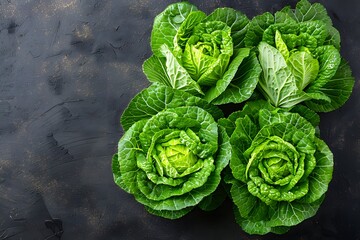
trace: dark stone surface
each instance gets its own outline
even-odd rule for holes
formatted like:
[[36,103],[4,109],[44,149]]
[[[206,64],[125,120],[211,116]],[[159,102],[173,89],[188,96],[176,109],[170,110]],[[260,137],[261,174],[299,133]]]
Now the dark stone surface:
[[[334,154],[335,162],[335,172],[326,198],[317,215],[297,226],[285,235],[250,236],[244,233],[234,221],[230,201],[225,202],[217,211],[209,213],[196,210],[181,219],[172,221],[150,215],[131,196],[114,185],[111,169],[111,157],[122,134],[119,122],[120,115],[132,97],[148,85],[141,68],[142,62],[151,54],[149,42],[153,18],[173,1],[143,0],[124,1],[102,0],[0,0],[0,239],[23,239],[27,240],[50,239],[152,239],[303,239],[360,239],[359,219],[360,185],[360,43],[360,2],[353,0],[321,1],[326,7],[342,37],[342,55],[350,62],[356,82],[352,96],[344,107],[336,111],[321,115],[321,137],[327,142]],[[275,11],[287,4],[293,4],[297,1],[256,0],[233,1],[209,0],[193,0],[194,4],[209,14],[215,7],[228,6],[241,10],[250,17],[265,11]]]

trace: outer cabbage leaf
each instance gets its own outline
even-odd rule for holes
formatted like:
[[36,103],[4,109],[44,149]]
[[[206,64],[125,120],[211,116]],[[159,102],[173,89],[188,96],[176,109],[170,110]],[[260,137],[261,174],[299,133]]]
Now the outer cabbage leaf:
[[166,86],[172,87],[171,81],[169,76],[166,70],[166,58],[162,57],[158,57],[154,55],[153,55],[143,63],[143,71],[146,76],[150,82],[157,83],[159,83]]
[[151,35],[151,47],[153,52],[156,56],[161,57],[162,55],[160,51],[161,46],[164,44],[168,45],[172,50],[173,46],[173,39],[181,25],[184,21],[190,12],[198,10],[195,6],[187,2],[181,2],[179,3],[175,3],[168,6],[163,12],[156,16],[154,21],[153,28]]
[[309,92],[319,91],[319,87],[320,88],[326,84],[335,74],[339,66],[341,61],[341,57],[340,54],[336,48],[330,45],[326,46],[318,47],[316,50],[318,56],[319,66],[320,66],[318,75],[315,81],[312,82],[311,81],[307,90]]
[[313,21],[318,20],[325,23],[326,27],[327,35],[325,40],[324,45],[333,45],[336,49],[340,50],[340,35],[337,29],[332,26],[332,21],[323,5],[316,3],[312,4],[306,0],[302,0],[297,3],[295,10],[287,6],[279,12],[285,13],[289,17],[293,18],[297,22],[302,22]]
[[341,44],[340,34],[338,30],[332,26],[328,26],[328,35],[324,43],[324,45],[332,45],[338,49],[339,51],[340,49],[340,42]]
[[220,184],[216,191],[210,195],[206,197],[199,203],[198,207],[203,210],[206,211],[210,211],[214,210],[220,206],[225,200],[227,197],[227,193],[224,187]]
[[312,127],[316,127],[318,126],[320,122],[320,118],[318,114],[312,110],[302,105],[295,105],[290,111],[290,112],[297,113],[304,118],[314,126]]
[[145,209],[150,213],[154,215],[169,219],[177,219],[182,217],[189,213],[195,207],[189,207],[179,210],[154,210],[153,208],[146,206],[145,205]]
[[320,91],[330,98],[331,98],[331,102],[327,102],[319,100],[315,100],[307,101],[306,104],[307,106],[317,112],[329,112],[334,110],[342,106],[348,99],[351,95],[355,80],[352,74],[350,67],[346,61],[343,58],[334,76],[330,80],[326,82],[326,84],[317,90]]
[[297,105],[291,108],[282,108],[280,109],[273,106],[264,100],[257,100],[255,101],[250,101],[244,106],[242,110],[233,112],[226,118],[222,118],[218,120],[219,125],[223,126],[227,131],[228,135],[231,136],[234,131],[236,126],[235,124],[237,119],[246,117],[250,118],[250,120],[256,124],[260,124],[259,119],[259,114],[261,110],[267,110],[270,112],[274,111],[283,113],[284,112],[296,113],[313,125],[311,126],[316,127],[320,124],[320,118],[318,114],[312,110],[302,105]]
[[271,25],[275,23],[275,19],[273,15],[268,12],[266,12],[261,15],[256,16],[249,22],[248,26],[248,30],[245,37],[244,42],[245,42],[245,46],[248,47],[258,46],[258,44],[262,41],[262,37],[265,30]]
[[182,106],[196,106],[200,107],[210,113],[216,120],[222,117],[223,115],[222,111],[217,107],[201,99],[183,91],[176,90],[166,86],[157,84],[153,84],[135,96],[124,111],[121,117],[121,123],[124,130],[128,130],[133,124],[139,121],[144,119],[148,119],[160,112],[168,108],[174,108]]
[[[224,201],[227,196],[227,193],[222,185],[219,185],[215,192],[210,195],[206,197],[200,202],[198,206],[203,210],[206,211],[211,211],[215,209],[220,206],[220,204]],[[220,126],[219,127],[219,132],[220,130],[219,139],[219,143],[221,143],[221,145],[218,152],[217,158],[226,160],[227,161],[222,161],[222,165],[220,169],[224,168],[228,163],[231,157],[231,147],[228,134],[227,133],[224,127]]]
[[246,48],[243,48],[238,51],[233,60],[230,64],[228,69],[224,74],[221,79],[218,80],[214,86],[207,90],[205,94],[204,99],[210,102],[216,98],[227,89],[227,88],[233,79],[239,67],[242,62],[250,53],[250,49]]
[[251,51],[249,56],[243,60],[238,68],[234,78],[227,87],[224,92],[223,92],[211,102],[214,104],[219,105],[229,103],[240,103],[245,101],[249,99],[254,91],[256,87],[262,70],[255,53]]
[[123,173],[121,173],[120,166],[120,159],[136,159],[138,153],[144,152],[139,148],[139,144],[137,140],[132,137],[134,135],[138,135],[141,131],[146,122],[145,120],[136,122],[122,137],[122,140],[118,147],[124,150],[114,155],[112,163],[112,168],[114,175],[114,180],[116,184],[129,193],[134,194],[138,193],[140,191],[136,187],[136,180],[137,176],[136,174],[137,170],[137,166],[136,161],[129,161],[121,165]]
[[249,20],[246,15],[238,11],[231,8],[218,8],[208,16],[204,21],[220,21],[226,23],[227,25],[231,27],[231,36],[233,40],[234,49],[236,49],[244,47],[245,45],[244,41],[245,35],[247,31],[247,25],[249,22]]
[[328,26],[332,26],[332,22],[330,17],[328,15],[326,10],[323,5],[319,4],[321,3],[316,3],[312,4],[308,1],[306,0],[302,0],[297,3],[297,4],[295,9],[293,10],[288,7],[286,7],[280,11],[287,13],[287,14],[298,22],[303,22],[316,20],[320,20],[327,24]]
[[[285,13],[280,12],[276,12],[275,15],[272,14],[268,12],[263,13],[263,14],[255,16],[249,23],[247,28],[247,32],[244,39],[245,45],[247,47],[251,47],[258,46],[258,45],[263,39],[264,32],[265,32],[267,28],[274,24],[285,23],[291,26],[293,24],[297,22],[291,18]],[[292,29],[290,28],[288,27],[288,29]]]

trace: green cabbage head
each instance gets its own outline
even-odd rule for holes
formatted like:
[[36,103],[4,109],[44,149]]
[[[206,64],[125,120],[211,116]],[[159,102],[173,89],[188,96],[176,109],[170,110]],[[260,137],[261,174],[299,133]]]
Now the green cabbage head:
[[340,34],[332,25],[331,19],[322,5],[318,3],[311,4],[306,0],[300,0],[294,9],[287,7],[273,14],[267,12],[253,18],[249,24],[245,39],[246,47],[258,47],[258,57],[263,71],[259,81],[259,88],[263,94],[274,106],[287,108],[303,102],[310,108],[317,112],[329,112],[341,107],[347,100],[351,94],[354,82],[349,65],[340,55]]
[[[122,122],[126,123],[123,128],[127,130],[119,142],[117,154],[113,157],[113,170],[115,182],[123,189],[134,196],[136,200],[143,204],[150,213],[170,219],[178,218],[186,214],[199,204],[206,210],[211,208],[210,201],[205,199],[216,190],[220,182],[220,173],[229,162],[231,149],[226,131],[219,127],[214,118],[221,116],[221,111],[216,107],[209,104],[205,101],[187,93],[164,86],[153,85],[145,90],[135,97],[124,112],[122,118]],[[127,125],[133,122],[130,127]]]
[[261,69],[255,54],[248,48],[244,48],[244,39],[247,25],[249,21],[245,15],[231,8],[218,8],[208,16],[193,5],[187,2],[181,2],[170,5],[155,18],[151,38],[151,45],[154,55],[144,62],[143,68],[144,72],[150,81],[159,83],[191,93],[215,104],[222,104],[232,102],[241,102],[247,100],[253,92],[257,84]]
[[[333,168],[333,156],[327,145],[317,136],[315,126],[318,122],[318,116],[310,110],[302,106],[297,106],[289,112],[273,107],[265,101],[247,102],[242,111],[233,113],[226,119],[221,119],[219,123],[224,126],[231,135],[230,140],[233,152],[230,162],[230,171],[226,176],[225,181],[231,185],[230,195],[235,205],[234,211],[237,221],[244,230],[251,234],[265,234],[269,232],[284,233],[292,226],[296,225],[315,214],[323,200],[332,176]],[[306,119],[300,115],[306,115]]]

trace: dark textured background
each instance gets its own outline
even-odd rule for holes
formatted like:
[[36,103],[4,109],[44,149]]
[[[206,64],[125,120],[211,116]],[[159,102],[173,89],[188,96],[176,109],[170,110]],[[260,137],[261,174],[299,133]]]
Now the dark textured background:
[[[22,239],[26,240],[57,239],[56,232],[64,240],[91,239],[189,239],[339,239],[360,239],[360,198],[360,41],[360,1],[340,0],[322,1],[342,36],[342,55],[350,62],[356,82],[352,96],[344,107],[331,113],[321,114],[321,136],[333,150],[335,161],[335,172],[326,198],[317,215],[299,225],[283,236],[247,236],[234,221],[230,202],[226,201],[218,210],[208,213],[196,210],[179,220],[168,220],[150,215],[133,198],[114,184],[111,169],[111,157],[122,134],[119,122],[119,117],[131,98],[148,84],[141,70],[142,62],[151,55],[149,40],[154,17],[173,1],[145,0],[97,0],[0,0],[0,239]],[[205,1],[193,0],[194,4],[209,14],[215,7],[228,6],[241,10],[250,17],[263,12],[279,10],[288,3],[294,5],[295,1],[257,0],[232,1],[210,0]],[[62,227],[58,223],[54,218],[61,219]]]

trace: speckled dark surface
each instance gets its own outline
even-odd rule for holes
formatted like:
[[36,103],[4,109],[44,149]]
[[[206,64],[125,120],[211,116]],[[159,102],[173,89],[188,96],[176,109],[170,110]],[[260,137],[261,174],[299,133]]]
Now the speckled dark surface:
[[[82,239],[132,239],[179,239],[183,240],[202,239],[314,239],[347,240],[360,239],[360,81],[360,2],[353,0],[321,1],[327,8],[342,37],[342,55],[350,62],[356,82],[352,96],[344,107],[331,113],[321,114],[321,137],[327,142],[334,154],[335,162],[335,172],[326,198],[317,215],[297,226],[285,235],[250,236],[244,233],[234,221],[230,201],[225,202],[217,211],[207,213],[196,210],[181,219],[172,221],[150,215],[133,198],[114,184],[111,169],[111,157],[122,134],[119,122],[120,115],[132,97],[148,85],[141,68],[142,62],[151,54],[149,40],[153,18],[173,1],[145,0],[97,0],[0,0],[0,239],[20,239],[29,240],[52,239],[73,240]],[[241,10],[250,17],[265,11],[274,11],[297,1],[256,0],[232,1],[210,0],[204,1],[194,0],[193,3],[206,12],[211,12],[215,7],[228,6]]]

